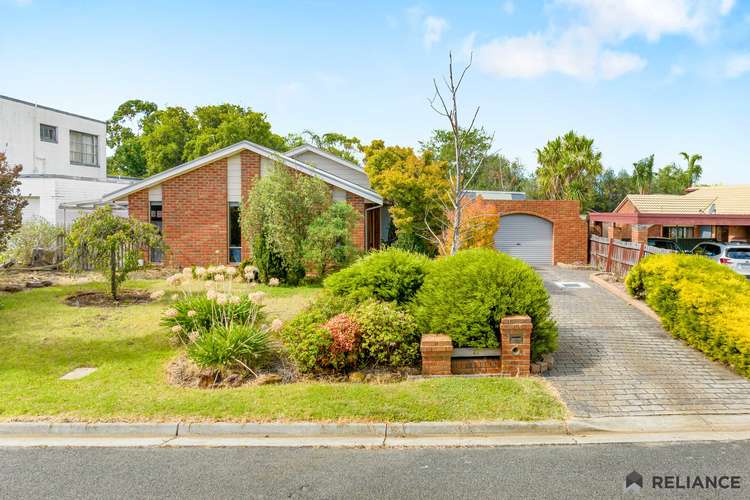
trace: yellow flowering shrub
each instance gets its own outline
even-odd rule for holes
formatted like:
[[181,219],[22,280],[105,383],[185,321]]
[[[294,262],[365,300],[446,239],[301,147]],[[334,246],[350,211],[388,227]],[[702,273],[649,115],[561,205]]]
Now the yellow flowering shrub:
[[713,359],[727,363],[746,376],[750,376],[750,281],[726,267],[705,257],[679,254],[649,256],[632,269],[626,279],[626,285],[630,294],[645,301],[661,318],[663,326],[676,337],[684,340]]

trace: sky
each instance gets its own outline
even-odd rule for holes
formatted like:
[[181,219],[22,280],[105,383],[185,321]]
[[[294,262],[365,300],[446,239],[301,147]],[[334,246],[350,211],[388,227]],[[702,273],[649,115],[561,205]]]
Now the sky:
[[284,134],[311,129],[319,133],[334,131],[356,136],[367,142],[378,137],[390,144],[418,146],[436,128],[447,128],[448,122],[430,108],[434,80],[446,75],[450,50],[458,68],[473,60],[459,94],[460,115],[467,120],[478,105],[478,123],[494,136],[494,149],[511,158],[519,158],[530,171],[537,167],[535,149],[571,129],[593,138],[606,168],[632,170],[633,161],[654,153],[656,168],[679,159],[679,151],[703,154],[704,182],[730,184],[750,183],[750,0],[513,0],[458,2],[333,1],[171,2],[159,0],[126,2],[26,0],[0,0],[0,94],[106,120],[121,102],[135,98],[184,107],[232,102],[266,113],[275,133]]

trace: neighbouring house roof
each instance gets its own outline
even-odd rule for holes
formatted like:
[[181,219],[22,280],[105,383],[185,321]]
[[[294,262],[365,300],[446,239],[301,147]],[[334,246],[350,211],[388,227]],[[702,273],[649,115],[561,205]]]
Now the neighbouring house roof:
[[507,191],[499,191],[477,190],[466,190],[472,196],[481,196],[485,200],[525,200],[527,195],[523,192]]
[[717,214],[750,214],[750,185],[736,185],[734,186],[706,186],[694,188],[683,197],[687,199],[713,197],[715,199],[714,203]]
[[660,194],[654,195],[627,195],[626,197],[614,211],[618,213],[627,200],[632,204],[635,209],[640,213],[657,214],[689,214],[710,213],[715,197],[711,196],[666,195]]
[[105,203],[122,199],[135,192],[160,184],[169,179],[199,168],[214,161],[234,155],[243,150],[249,150],[269,159],[281,162],[288,167],[309,175],[319,178],[325,182],[378,204],[383,204],[383,198],[374,191],[344,179],[326,171],[290,157],[285,153],[281,153],[248,141],[240,142],[178,166],[169,169],[144,179],[136,183],[105,195],[101,201]]
[[312,152],[351,169],[364,173],[365,171],[363,167],[357,164],[344,159],[324,150],[307,143],[286,152],[284,154],[289,157],[295,157],[306,152]]

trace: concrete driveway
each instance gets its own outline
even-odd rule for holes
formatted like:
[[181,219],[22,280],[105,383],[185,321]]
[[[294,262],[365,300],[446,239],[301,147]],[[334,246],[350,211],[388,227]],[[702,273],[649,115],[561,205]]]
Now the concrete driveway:
[[[559,349],[555,356],[555,366],[544,375],[559,392],[573,414],[580,417],[597,416],[659,415],[664,414],[750,413],[750,381],[718,363],[712,362],[701,353],[667,333],[657,322],[589,280],[590,271],[555,268],[538,269],[551,296],[553,315],[559,326]],[[555,281],[582,282],[590,288],[558,288]]]

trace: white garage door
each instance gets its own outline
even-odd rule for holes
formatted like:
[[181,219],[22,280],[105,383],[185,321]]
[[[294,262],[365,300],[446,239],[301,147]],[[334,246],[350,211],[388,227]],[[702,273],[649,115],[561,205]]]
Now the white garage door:
[[532,265],[552,265],[552,254],[553,236],[552,223],[546,220],[535,216],[524,214],[512,214],[501,217],[499,228],[494,237],[495,248],[514,257],[518,258]]

